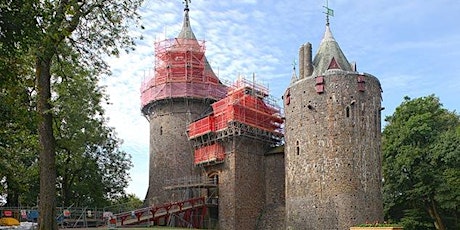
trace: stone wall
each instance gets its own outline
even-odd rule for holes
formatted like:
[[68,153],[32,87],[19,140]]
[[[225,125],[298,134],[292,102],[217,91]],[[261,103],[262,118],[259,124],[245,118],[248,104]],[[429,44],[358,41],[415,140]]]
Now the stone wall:
[[264,159],[265,167],[265,179],[266,197],[265,202],[268,206],[268,204],[283,204],[284,206],[285,200],[285,171],[284,156],[284,152],[282,149],[281,152],[277,153],[270,154],[266,154]]
[[222,166],[222,170],[219,176],[219,221],[220,229],[255,229],[259,218],[264,208],[266,198],[264,160],[264,154],[268,149],[267,143],[258,142],[248,138],[238,136],[224,144],[228,154],[224,163]]
[[[361,75],[357,73],[334,70],[325,75],[323,84],[324,90],[319,94],[316,88],[317,80],[311,77],[300,80],[290,86],[289,91],[290,103],[285,105],[286,125],[285,124],[286,158],[286,229],[346,229],[356,224],[383,220],[383,210],[381,190],[381,154],[380,147],[381,131],[380,127],[381,89],[378,79],[370,75]],[[358,77],[363,79],[362,88],[358,85]]]
[[265,167],[265,182],[266,194],[265,205],[257,224],[257,229],[272,230],[284,229],[285,213],[285,175],[284,152],[282,147],[280,152],[266,154],[264,159]]
[[[148,117],[150,124],[150,148],[149,185],[146,201],[150,204],[156,204],[187,199],[184,195],[184,191],[165,191],[163,187],[168,186],[166,180],[176,180],[180,178],[195,176],[200,175],[200,169],[194,166],[193,161],[194,155],[192,143],[188,141],[186,133],[187,125],[201,116],[209,107],[209,103],[203,100],[183,99],[176,99],[174,100],[167,100],[161,101],[150,107]],[[194,194],[187,194],[188,197],[196,195]]]

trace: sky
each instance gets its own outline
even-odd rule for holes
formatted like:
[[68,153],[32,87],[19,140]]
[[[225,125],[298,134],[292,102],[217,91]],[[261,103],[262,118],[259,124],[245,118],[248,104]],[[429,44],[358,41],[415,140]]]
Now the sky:
[[[405,1],[397,0],[375,0],[367,1],[345,0],[329,0],[328,7],[334,10],[334,16],[330,18],[330,27],[335,38],[350,63],[355,60],[359,72],[370,73],[379,79],[383,88],[382,119],[394,113],[395,109],[403,100],[404,96],[415,98],[433,94],[439,97],[445,108],[451,111],[460,111],[460,23],[458,17],[460,13],[460,0],[438,0],[434,1],[418,0]],[[327,3],[322,0],[229,0],[225,1],[209,0],[194,0],[189,4],[191,25],[197,39],[206,40],[206,56],[215,72],[221,80],[232,83],[239,75],[247,76],[251,80],[254,73],[257,82],[266,85],[281,107],[281,97],[288,86],[293,72],[293,62],[298,60],[298,50],[301,45],[307,42],[311,42],[315,54],[325,31],[325,15],[323,6]],[[143,40],[138,40],[136,50],[107,60],[113,73],[102,81],[110,98],[110,105],[106,105],[106,114],[109,118],[109,125],[115,128],[119,138],[123,139],[122,149],[131,155],[134,166],[130,171],[131,181],[126,191],[144,200],[148,186],[149,168],[149,125],[147,119],[142,116],[140,109],[140,86],[154,66],[154,42],[178,36],[182,24],[184,4],[182,0],[146,0],[140,11],[144,30],[133,28],[130,34],[143,36]]]

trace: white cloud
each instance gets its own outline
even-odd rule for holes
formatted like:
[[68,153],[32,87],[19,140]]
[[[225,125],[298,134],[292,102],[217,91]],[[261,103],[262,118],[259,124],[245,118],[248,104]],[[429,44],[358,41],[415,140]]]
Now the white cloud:
[[[460,69],[456,61],[460,59],[460,27],[458,27],[456,15],[460,10],[460,2],[445,0],[441,2],[384,0],[366,1],[337,0],[330,2],[329,7],[334,9],[335,16],[331,18],[331,27],[335,37],[348,59],[357,61],[359,71],[370,72],[382,81],[385,111],[383,115],[391,113],[406,94],[412,97],[427,95],[433,93],[441,95],[441,101],[452,110],[459,110],[460,104],[455,99],[458,95],[459,79],[457,75]],[[324,33],[325,16],[322,12],[324,1],[308,0],[278,1],[268,0],[264,1],[247,0],[243,1],[191,1],[190,12],[192,28],[197,38],[206,40],[207,58],[220,78],[234,80],[240,73],[250,78],[254,72],[258,80],[269,86],[275,98],[280,98],[292,77],[292,61],[297,58],[299,45],[310,41],[314,54]],[[131,172],[133,181],[128,189],[141,198],[145,195],[148,184],[148,123],[140,112],[140,85],[146,73],[154,67],[154,41],[174,37],[179,33],[183,18],[183,6],[181,1],[147,0],[142,10],[144,31],[133,31],[133,34],[143,33],[145,40],[138,42],[138,46],[134,52],[109,61],[114,74],[103,81],[110,96],[112,105],[107,107],[107,113],[110,117],[110,123],[125,141],[123,145],[124,149],[132,154],[135,167]]]

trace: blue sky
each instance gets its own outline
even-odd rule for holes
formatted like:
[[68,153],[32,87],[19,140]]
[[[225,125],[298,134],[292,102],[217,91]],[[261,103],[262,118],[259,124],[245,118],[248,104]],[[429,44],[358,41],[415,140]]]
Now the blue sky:
[[[375,0],[367,1],[345,0],[329,0],[329,7],[333,9],[335,15],[330,20],[332,33],[349,61],[356,61],[359,72],[369,73],[379,78],[383,89],[382,118],[393,113],[406,95],[412,98],[436,94],[447,109],[460,111],[460,25],[459,21],[460,0],[438,0],[434,1],[414,0],[410,1],[392,0]],[[286,1],[264,0],[229,0],[225,1],[207,0],[193,0],[190,5],[190,15],[192,28],[197,38],[206,40],[206,56],[220,79],[231,82],[239,75],[244,75],[251,79],[254,72],[257,81],[269,87],[272,95],[281,102],[280,98],[290,81],[293,61],[298,59],[298,50],[301,44],[311,42],[315,54],[325,30],[324,0],[290,0]],[[181,28],[183,17],[183,7],[182,0],[146,0],[141,11],[145,30],[132,29],[133,36],[142,34],[144,40],[139,41],[136,51],[108,60],[114,74],[101,81],[107,88],[111,104],[106,107],[109,125],[115,127],[119,137],[125,141],[121,147],[131,155],[135,167],[130,171],[132,180],[126,192],[135,194],[143,200],[148,187],[149,141],[148,121],[140,114],[140,84],[154,66],[154,42],[177,36]]]

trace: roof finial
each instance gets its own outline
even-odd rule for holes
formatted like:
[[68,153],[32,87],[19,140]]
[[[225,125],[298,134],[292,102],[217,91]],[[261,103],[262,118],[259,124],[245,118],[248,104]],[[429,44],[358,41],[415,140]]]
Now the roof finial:
[[329,16],[334,16],[334,11],[330,8],[328,6],[328,0],[326,0],[326,6],[322,6],[326,9],[326,12],[322,12],[326,14],[326,25],[329,26]]
[[191,0],[184,0],[183,3],[185,6],[184,11],[189,11],[189,3],[191,3]]

